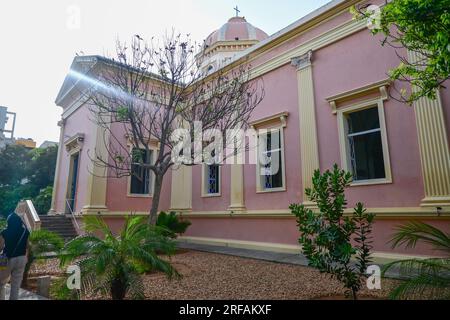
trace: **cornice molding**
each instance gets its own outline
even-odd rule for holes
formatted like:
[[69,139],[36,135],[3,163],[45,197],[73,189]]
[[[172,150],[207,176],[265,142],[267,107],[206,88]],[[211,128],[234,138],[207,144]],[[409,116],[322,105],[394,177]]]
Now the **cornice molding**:
[[330,105],[332,109],[333,114],[337,114],[337,108],[341,102],[359,98],[364,96],[375,93],[379,95],[380,99],[384,101],[389,98],[388,92],[388,88],[391,84],[391,79],[385,79],[383,80],[368,84],[358,88],[343,92],[334,95],[326,98],[325,99]]

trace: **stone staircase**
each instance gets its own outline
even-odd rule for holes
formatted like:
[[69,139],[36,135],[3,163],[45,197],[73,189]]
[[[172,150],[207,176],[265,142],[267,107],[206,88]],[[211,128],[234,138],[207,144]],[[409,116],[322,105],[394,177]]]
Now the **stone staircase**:
[[78,236],[77,232],[73,224],[71,217],[63,215],[43,215],[39,216],[41,221],[41,229],[50,231],[60,235],[66,242]]

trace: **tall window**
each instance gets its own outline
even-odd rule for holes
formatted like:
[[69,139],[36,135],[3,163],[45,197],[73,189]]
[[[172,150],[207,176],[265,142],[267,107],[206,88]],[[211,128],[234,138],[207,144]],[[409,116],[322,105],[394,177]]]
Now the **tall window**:
[[[130,190],[130,194],[135,195],[150,195],[151,190],[151,173],[149,168],[145,168],[141,165],[137,164],[132,164],[131,173]],[[138,149],[134,148],[132,152],[133,162],[135,163],[139,163],[142,161],[143,164],[151,164],[152,160],[153,152],[152,150],[147,151],[144,149]]]
[[283,163],[284,159],[283,154],[281,133],[281,129],[271,129],[259,136],[259,147],[260,149],[258,163],[259,163],[260,187],[260,191],[269,191],[284,188],[284,180]]
[[348,162],[350,169],[353,174],[354,181],[360,181],[386,178],[385,161],[383,151],[383,142],[378,107],[375,106],[370,108],[348,113],[344,115],[348,148],[347,152]]
[[206,182],[206,190],[205,190],[207,195],[215,195],[220,194],[220,166],[216,164],[212,164],[214,165],[206,165],[206,176],[205,174]]

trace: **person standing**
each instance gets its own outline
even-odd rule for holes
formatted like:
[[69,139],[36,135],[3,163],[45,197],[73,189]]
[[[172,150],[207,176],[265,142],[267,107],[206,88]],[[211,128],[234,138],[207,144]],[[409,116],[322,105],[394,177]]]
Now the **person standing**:
[[10,300],[17,300],[19,295],[19,291],[27,261],[27,249],[29,233],[21,218],[15,213],[11,213],[7,219],[7,228],[0,233],[0,249],[3,248],[3,253],[7,258],[7,265],[4,270],[0,270],[0,300],[5,300],[5,287],[10,277],[11,281]]

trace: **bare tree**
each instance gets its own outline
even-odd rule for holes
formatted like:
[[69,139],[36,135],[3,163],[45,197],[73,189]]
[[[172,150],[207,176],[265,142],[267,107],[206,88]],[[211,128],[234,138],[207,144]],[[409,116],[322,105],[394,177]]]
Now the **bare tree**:
[[[133,38],[129,47],[124,43],[116,42],[116,57],[104,60],[105,67],[96,72],[96,84],[85,94],[93,116],[92,120],[105,131],[106,156],[97,151],[91,157],[95,166],[107,168],[108,175],[119,178],[132,175],[137,179],[145,179],[149,172],[153,173],[154,181],[153,198],[148,222],[155,225],[164,176],[174,164],[173,153],[181,153],[176,148],[180,142],[172,138],[176,129],[188,127],[192,139],[195,132],[193,123],[199,123],[202,131],[213,129],[219,130],[227,143],[226,132],[230,129],[245,129],[248,125],[251,114],[264,97],[264,89],[260,80],[250,80],[250,66],[246,64],[227,70],[219,70],[213,73],[205,74],[200,70],[198,62],[204,49],[191,40],[189,36],[176,35],[173,33],[165,36],[161,42],[146,42],[137,35]],[[195,148],[191,148],[191,158],[199,155],[194,153]],[[148,161],[148,155],[152,153],[152,162]],[[188,160],[185,165],[194,165]]]

